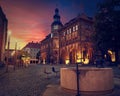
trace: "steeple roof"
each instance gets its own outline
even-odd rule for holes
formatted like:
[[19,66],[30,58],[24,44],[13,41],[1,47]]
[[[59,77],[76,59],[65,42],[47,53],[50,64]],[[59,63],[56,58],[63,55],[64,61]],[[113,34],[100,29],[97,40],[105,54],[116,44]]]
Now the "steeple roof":
[[51,26],[56,25],[62,25],[61,21],[60,20],[59,9],[57,7],[55,10],[55,15],[53,17],[54,20],[52,24],[51,25]]

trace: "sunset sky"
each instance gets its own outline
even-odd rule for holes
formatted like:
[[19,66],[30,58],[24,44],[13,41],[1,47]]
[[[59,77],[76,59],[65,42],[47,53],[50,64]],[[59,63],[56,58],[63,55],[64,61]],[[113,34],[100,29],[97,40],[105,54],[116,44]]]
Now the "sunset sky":
[[8,20],[8,30],[11,31],[11,48],[15,48],[14,47],[16,41],[18,44],[18,49],[20,49],[24,47],[27,43],[32,41],[36,42],[40,42],[41,40],[45,38],[45,36],[49,34],[51,31],[51,24],[53,21],[53,17],[55,8],[57,7],[59,10],[59,11],[61,18],[62,23],[64,24],[75,17],[79,14],[81,13],[85,13],[90,16],[94,16],[94,15],[96,12],[97,3],[101,0],[0,0],[0,5],[2,8]]

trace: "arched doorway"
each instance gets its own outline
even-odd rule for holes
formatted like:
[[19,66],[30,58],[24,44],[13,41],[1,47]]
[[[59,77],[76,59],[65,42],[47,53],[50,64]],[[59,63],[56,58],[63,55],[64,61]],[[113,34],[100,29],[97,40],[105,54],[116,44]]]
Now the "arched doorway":
[[76,61],[75,56],[76,58],[75,53],[75,49],[73,50],[69,53],[70,63],[71,64],[77,63],[74,61]]
[[69,59],[68,52],[66,50],[62,50],[60,56],[60,63],[62,64],[66,64],[66,62],[67,60],[69,64]]

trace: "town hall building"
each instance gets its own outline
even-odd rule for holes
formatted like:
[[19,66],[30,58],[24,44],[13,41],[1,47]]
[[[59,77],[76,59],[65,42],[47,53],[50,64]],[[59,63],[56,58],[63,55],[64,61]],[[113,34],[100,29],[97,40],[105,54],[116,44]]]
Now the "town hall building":
[[81,60],[85,64],[89,63],[92,59],[93,53],[93,45],[91,39],[91,37],[94,31],[93,23],[93,19],[92,18],[87,16],[84,14],[79,15],[65,24],[63,25],[60,19],[59,11],[57,7],[55,10],[55,15],[53,17],[54,21],[53,22],[51,25],[51,33],[46,36],[46,38],[41,41],[40,53],[40,57],[41,63],[46,64],[59,64],[57,63],[66,64],[73,64],[77,62],[81,62]]

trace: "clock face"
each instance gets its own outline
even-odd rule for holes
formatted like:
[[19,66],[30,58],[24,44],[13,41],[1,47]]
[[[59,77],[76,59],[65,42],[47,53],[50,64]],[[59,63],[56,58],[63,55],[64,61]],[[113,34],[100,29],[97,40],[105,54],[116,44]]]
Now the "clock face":
[[54,25],[54,29],[58,29],[58,25]]

